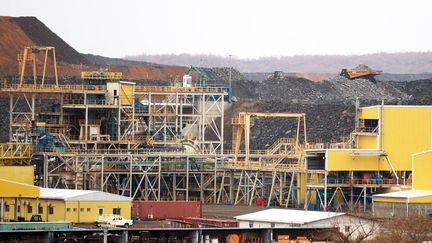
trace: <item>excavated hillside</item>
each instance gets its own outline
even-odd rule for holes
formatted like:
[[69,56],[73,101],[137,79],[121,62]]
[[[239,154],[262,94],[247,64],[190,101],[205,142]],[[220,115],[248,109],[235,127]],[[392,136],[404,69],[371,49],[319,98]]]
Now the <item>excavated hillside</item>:
[[[162,65],[140,62],[123,61],[116,59],[90,55],[90,54],[83,55],[77,51],[53,32],[43,23],[34,17],[0,17],[0,54],[0,78],[14,76],[18,73],[17,55],[23,51],[24,47],[29,46],[52,46],[56,47],[56,54],[60,75],[74,77],[79,77],[82,71],[95,70],[111,65],[109,70],[123,72],[123,77],[127,79],[166,80],[174,79],[182,76],[186,71],[188,67]],[[52,67],[52,60],[50,59],[47,66]],[[39,60],[43,59],[42,55]],[[52,73],[47,74],[52,76]]]

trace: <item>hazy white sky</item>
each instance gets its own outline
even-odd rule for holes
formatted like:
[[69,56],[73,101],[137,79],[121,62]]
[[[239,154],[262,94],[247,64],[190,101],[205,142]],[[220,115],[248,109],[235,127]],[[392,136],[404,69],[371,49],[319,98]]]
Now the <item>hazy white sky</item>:
[[140,54],[176,54],[180,53],[230,55],[245,58],[254,58],[262,56],[278,56],[302,54],[359,54],[381,52],[431,51],[432,35],[430,28],[432,21],[432,0],[295,0],[213,0],[155,0],[151,1],[137,0],[38,0],[0,0],[0,15],[17,16],[36,16],[62,38],[80,52],[96,54],[112,57]]

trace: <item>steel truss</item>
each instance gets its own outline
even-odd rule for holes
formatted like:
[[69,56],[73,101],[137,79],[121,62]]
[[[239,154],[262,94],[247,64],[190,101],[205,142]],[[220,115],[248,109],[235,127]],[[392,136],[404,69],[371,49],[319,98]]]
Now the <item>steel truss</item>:
[[135,122],[136,120],[137,131],[142,131],[149,136],[152,144],[167,146],[182,143],[192,147],[197,153],[208,154],[223,153],[223,141],[224,129],[223,125],[224,113],[224,98],[226,94],[222,92],[181,92],[151,91],[146,92],[136,91],[135,93],[136,99],[149,108],[137,111]]

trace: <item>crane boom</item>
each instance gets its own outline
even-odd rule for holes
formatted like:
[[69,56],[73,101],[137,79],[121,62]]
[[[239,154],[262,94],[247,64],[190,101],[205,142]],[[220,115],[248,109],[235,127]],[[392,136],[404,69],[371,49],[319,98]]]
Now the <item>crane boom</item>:
[[195,72],[199,75],[199,82],[200,86],[206,86],[208,81],[208,75],[203,71],[197,67],[192,65],[191,65],[187,73],[187,75],[191,75],[190,76]]

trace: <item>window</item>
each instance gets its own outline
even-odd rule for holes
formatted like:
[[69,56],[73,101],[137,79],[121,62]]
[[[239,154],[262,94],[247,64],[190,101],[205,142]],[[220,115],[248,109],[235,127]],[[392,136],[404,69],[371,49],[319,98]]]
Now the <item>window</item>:
[[27,211],[28,213],[32,213],[32,206],[30,205],[27,206]]
[[21,206],[19,204],[17,207],[17,211],[19,214],[21,210]]
[[38,209],[38,214],[42,214],[43,212],[43,207],[39,206]]
[[349,233],[350,231],[350,226],[345,226],[345,230],[344,228],[345,232],[345,233]]
[[253,228],[253,222],[249,222],[249,227],[252,228]]
[[90,208],[87,208],[87,212],[90,212],[91,211]]
[[70,208],[67,208],[67,212],[70,212]]
[[77,208],[73,208],[73,212],[77,212]]
[[49,207],[48,210],[49,210],[49,214],[54,214],[54,207]]
[[378,133],[378,128],[379,120],[377,119],[360,119],[359,122],[358,132],[374,133]]
[[102,208],[98,208],[98,215],[100,215],[100,216],[104,214],[104,209]]
[[121,208],[113,208],[113,214],[116,215],[120,215],[121,213]]
[[8,212],[10,211],[10,206],[9,205],[5,205],[5,211]]
[[275,227],[275,223],[271,223],[271,227],[274,228]]
[[80,212],[84,212],[84,208],[80,208]]
[[117,96],[117,90],[114,90],[114,96]]

